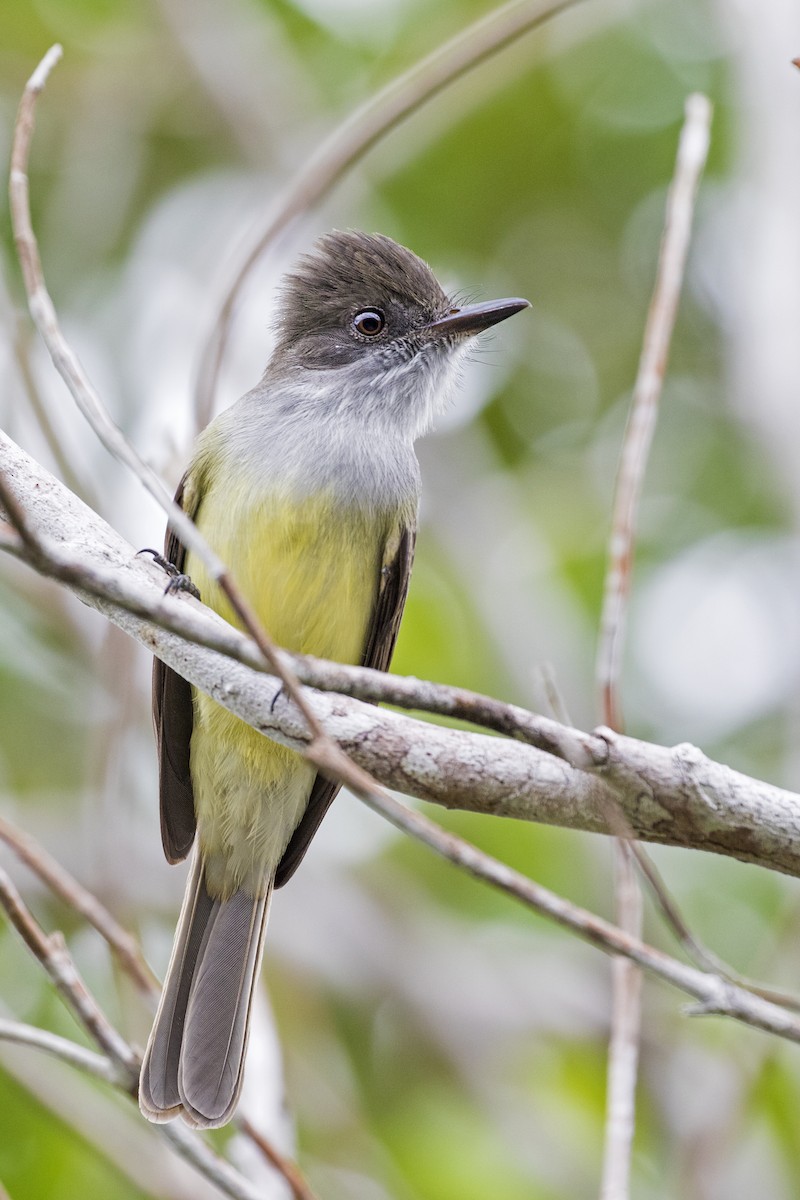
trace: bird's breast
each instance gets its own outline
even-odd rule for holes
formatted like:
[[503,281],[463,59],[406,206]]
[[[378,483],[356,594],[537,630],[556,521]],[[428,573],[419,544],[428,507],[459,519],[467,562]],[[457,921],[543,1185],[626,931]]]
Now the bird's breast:
[[[218,484],[201,500],[197,516],[198,525],[226,566],[274,640],[287,649],[345,662],[359,662],[378,585],[384,547],[398,514],[346,505],[329,493],[319,492],[301,497],[262,490],[229,480]],[[233,624],[237,623],[227,601],[196,559],[190,556],[188,570],[200,589],[203,600]]]

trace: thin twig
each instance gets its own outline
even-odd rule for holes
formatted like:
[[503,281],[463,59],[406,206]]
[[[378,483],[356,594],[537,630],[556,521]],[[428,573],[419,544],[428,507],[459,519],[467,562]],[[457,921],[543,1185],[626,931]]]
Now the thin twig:
[[[33,838],[0,817],[0,837],[62,901],[88,920],[108,943],[124,970],[151,1004],[157,1003],[161,985],[146,962],[137,939],[120,925],[93,893],[84,887]],[[0,1039],[30,1043],[54,1053],[112,1083],[118,1082],[119,1073],[109,1060],[46,1032],[14,1022],[0,1021]],[[270,1141],[244,1117],[238,1122],[243,1131],[257,1146],[268,1162],[283,1174],[297,1200],[314,1200],[302,1173],[292,1161],[277,1151]]]
[[170,1144],[177,1154],[196,1168],[204,1177],[217,1186],[224,1195],[234,1200],[263,1200],[263,1191],[248,1180],[228,1162],[217,1154],[201,1137],[178,1121],[155,1126],[159,1135]]
[[30,356],[30,326],[23,322],[23,316],[8,297],[8,320],[11,330],[11,345],[20,380],[32,411],[61,477],[69,488],[95,508],[99,507],[95,490],[86,472],[79,474],[74,463],[62,444],[55,429],[40,389],[35,378]]
[[[606,1111],[603,1160],[600,1193],[601,1200],[628,1200],[631,1162],[635,1127],[635,1106],[641,1021],[642,970],[628,959],[617,955],[612,964],[612,1017],[608,1056]],[[617,839],[614,844],[614,877],[616,924],[632,937],[641,938],[643,923],[642,893],[628,845],[624,840]]]
[[[641,1014],[641,970],[627,958],[616,956],[612,963],[612,1004],[611,1035],[609,1041],[604,1154],[600,1194],[602,1200],[624,1200],[627,1195],[630,1157],[632,1142]],[[627,823],[617,804],[612,799],[608,806],[612,828],[619,824],[623,837],[617,833],[614,843],[614,883],[616,924],[628,934],[641,939],[643,909],[641,893],[626,839]],[[548,703],[555,717],[563,723],[569,723],[569,716],[552,670],[541,671]]]
[[126,1072],[128,1085],[134,1090],[138,1079],[139,1058],[114,1028],[102,1012],[83,981],[66,947],[63,937],[58,933],[47,935],[33,916],[6,872],[0,868],[0,904],[27,946],[43,967],[75,1017],[114,1063]]
[[[612,729],[623,733],[620,677],[639,503],[655,425],[690,237],[695,197],[707,154],[712,107],[706,97],[695,94],[688,99],[667,206],[655,285],[644,333],[643,347],[621,454],[612,512],[612,530],[605,585],[597,669],[604,723]],[[635,1123],[635,1098],[641,1018],[641,972],[628,961],[619,959],[614,962],[612,1032],[609,1049],[608,1090],[601,1200],[627,1200],[630,1192],[630,1171]],[[643,912],[632,852],[626,841],[615,842],[616,919],[619,926],[634,936],[641,937]],[[662,910],[670,916],[675,906],[662,904]],[[660,899],[665,899],[663,888],[656,889]],[[636,855],[641,866],[644,853]]]
[[239,591],[229,571],[223,571],[216,581],[241,619],[246,629],[256,644],[267,666],[281,681],[289,697],[295,704],[307,723],[312,739],[305,752],[310,761],[321,767],[316,755],[317,744],[327,741],[327,736],[319,720],[307,700],[302,687],[294,672],[282,658],[277,645],[260,622],[250,604]]
[[239,1127],[253,1142],[261,1152],[267,1161],[283,1175],[292,1192],[295,1200],[316,1200],[311,1188],[296,1163],[279,1152],[271,1141],[266,1138],[247,1118],[241,1117],[236,1120]]
[[609,716],[605,723],[618,730],[624,726],[618,692],[630,584],[637,511],[649,449],[652,440],[689,243],[696,191],[707,155],[712,108],[706,96],[694,93],[686,100],[686,118],[680,139],[675,174],[670,188],[655,287],[647,317],[641,357],[618,471],[609,550],[610,563],[603,601],[597,673],[603,699],[603,709]]
[[30,78],[23,92],[13,132],[9,186],[9,196],[12,225],[30,313],[54,364],[82,413],[101,442],[112,455],[129,468],[167,514],[170,525],[185,546],[199,557],[215,581],[224,573],[224,566],[198,532],[195,525],[172,499],[157,475],[137,453],[111,419],[99,396],[64,336],[51,298],[46,286],[36,237],[32,225],[29,200],[28,163],[37,101],[53,68],[63,55],[61,45],[54,45],[43,58]]
[[42,846],[29,834],[16,827],[0,815],[0,837],[55,895],[84,918],[100,933],[125,971],[145,998],[150,1001],[157,997],[160,990],[159,981],[146,962],[137,939],[125,930],[95,895],[86,888]]
[[479,19],[391,82],[341,123],[307,160],[301,170],[277,200],[227,290],[214,325],[207,339],[196,377],[195,408],[197,427],[205,427],[212,413],[216,388],[237,299],[249,275],[282,232],[296,219],[320,201],[340,179],[378,141],[447,86],[525,34],[573,4],[577,0],[513,0]]
[[107,1056],[99,1054],[57,1034],[24,1023],[0,1018],[0,1041],[31,1046],[54,1056],[105,1082],[129,1091],[128,1082],[121,1074],[117,1065]]

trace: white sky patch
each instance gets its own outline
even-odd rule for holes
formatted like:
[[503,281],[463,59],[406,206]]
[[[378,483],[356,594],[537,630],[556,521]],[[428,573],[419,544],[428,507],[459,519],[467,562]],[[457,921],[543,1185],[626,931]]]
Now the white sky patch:
[[337,36],[367,44],[384,43],[396,34],[401,15],[408,6],[404,0],[384,0],[379,5],[372,0],[296,0],[296,7],[302,9],[314,20]]
[[796,694],[800,675],[800,542],[786,537],[765,538],[761,531],[718,536],[701,543],[654,571],[650,578],[634,586],[631,657],[643,675],[644,694],[668,709],[668,718],[698,742],[732,734],[739,726],[758,718]]

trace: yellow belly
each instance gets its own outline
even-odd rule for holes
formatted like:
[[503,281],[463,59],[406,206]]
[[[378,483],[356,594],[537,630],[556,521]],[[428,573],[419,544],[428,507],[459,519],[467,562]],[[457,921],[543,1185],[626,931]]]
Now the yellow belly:
[[[298,507],[284,499],[248,496],[233,498],[231,486],[214,488],[202,501],[197,518],[199,527],[230,570],[239,587],[274,640],[287,649],[354,664],[361,659],[378,583],[389,521],[377,515],[342,510],[320,495]],[[195,691],[191,767],[201,853],[205,860],[210,893],[224,896],[241,887],[257,894],[276,867],[305,808],[315,771],[302,757],[259,734],[202,693]],[[237,625],[228,602],[194,556],[188,555],[186,568],[199,588],[204,602]]]

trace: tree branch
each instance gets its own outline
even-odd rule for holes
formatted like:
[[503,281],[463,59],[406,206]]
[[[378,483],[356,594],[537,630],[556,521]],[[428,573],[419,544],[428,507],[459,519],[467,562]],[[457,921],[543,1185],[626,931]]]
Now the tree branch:
[[[341,695],[309,694],[309,704],[351,757],[387,786],[444,806],[608,834],[617,834],[608,806],[616,801],[634,835],[645,841],[715,852],[800,877],[800,796],[743,775],[712,761],[689,743],[666,749],[600,728],[589,734],[490,698],[413,679],[287,655],[302,682],[324,690],[344,685],[352,695],[470,719],[515,736],[518,741],[440,727],[376,708]],[[31,556],[14,532],[0,533],[0,546],[65,583],[81,598],[226,707],[275,740],[299,750],[308,743],[308,729],[284,695],[277,700],[278,681],[244,662],[261,662],[250,640],[191,598],[164,596],[162,574],[74,495],[0,432],[0,476],[25,513],[39,549]]]

